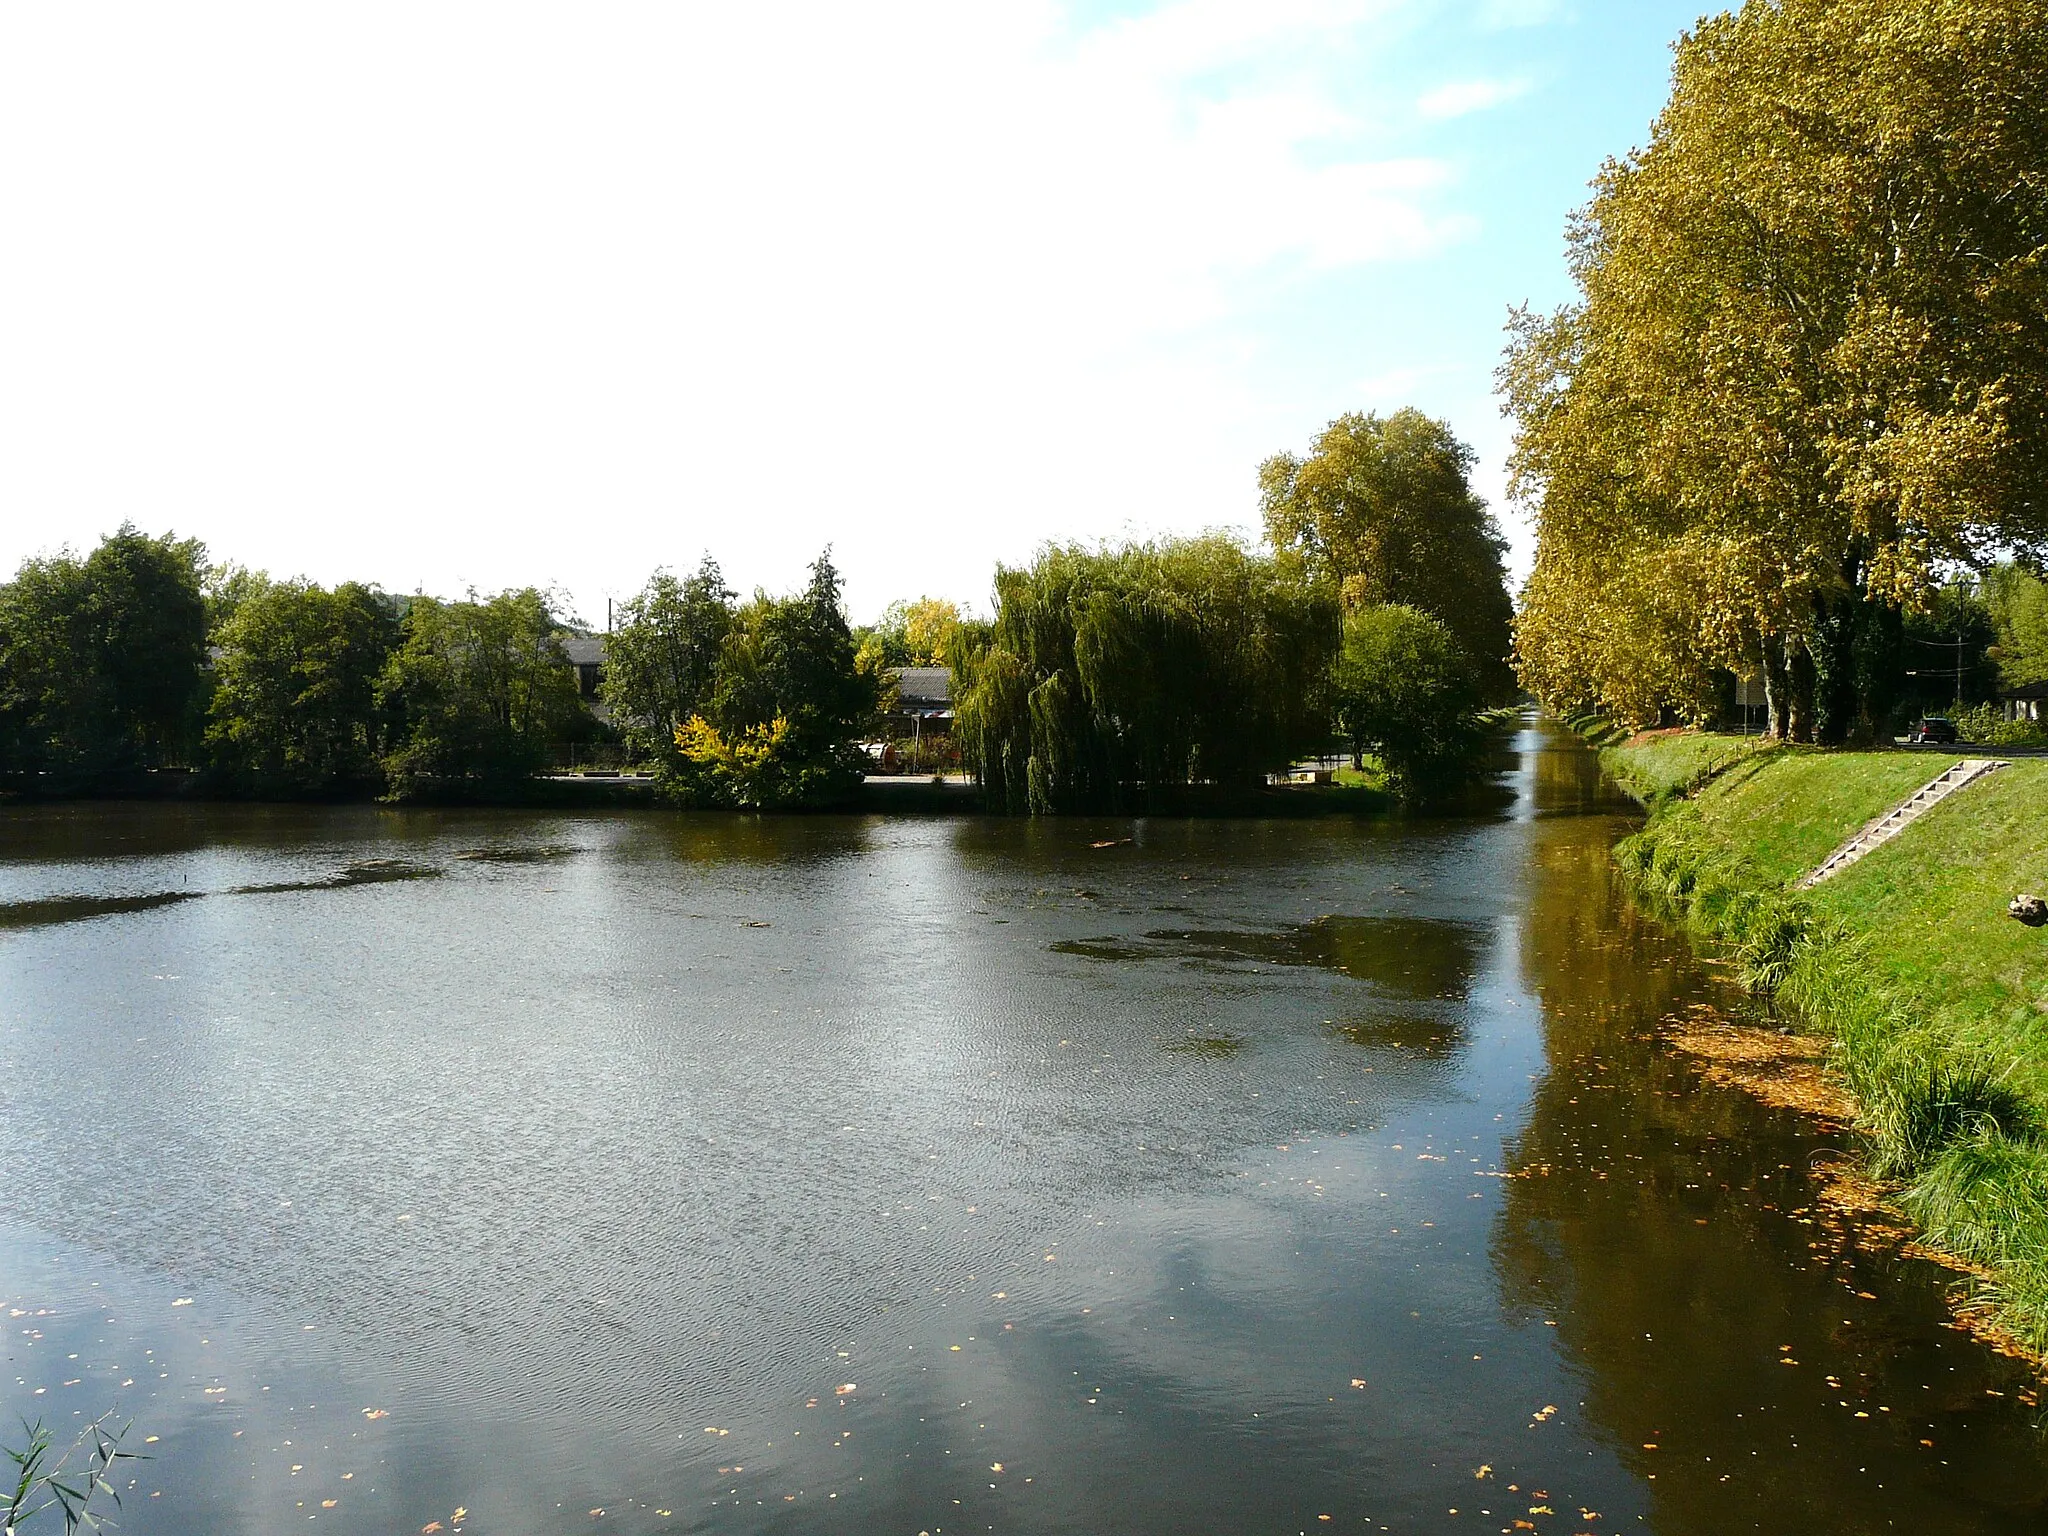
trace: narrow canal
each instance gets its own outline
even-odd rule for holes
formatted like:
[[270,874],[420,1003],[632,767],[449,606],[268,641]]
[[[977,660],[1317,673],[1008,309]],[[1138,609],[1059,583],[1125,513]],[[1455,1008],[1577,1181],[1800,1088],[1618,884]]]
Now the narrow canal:
[[1536,726],[1519,734],[1488,814],[1410,823],[574,816],[340,808],[70,806],[0,811],[0,1298],[8,1317],[0,1422],[132,1420],[122,1526],[137,1533],[982,1532],[2003,1532],[2048,1529],[2048,1472],[2029,1375],[1946,1325],[1943,1271],[1843,1243],[1815,1190],[1841,1139],[1713,1085],[1658,1038],[1670,1018],[1743,1003],[1611,889],[1607,851],[1628,815],[1575,740]]

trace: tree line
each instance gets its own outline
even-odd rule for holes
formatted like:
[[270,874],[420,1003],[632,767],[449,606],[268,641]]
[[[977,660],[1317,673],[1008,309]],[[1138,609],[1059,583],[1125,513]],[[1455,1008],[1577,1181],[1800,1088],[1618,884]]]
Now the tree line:
[[1457,786],[1474,761],[1477,710],[1514,694],[1508,658],[1511,612],[1498,529],[1468,482],[1473,456],[1444,423],[1406,409],[1385,418],[1351,413],[1332,423],[1303,458],[1278,454],[1259,471],[1267,548],[1255,551],[1222,534],[1110,548],[1052,547],[1028,567],[998,568],[994,621],[960,630],[956,643],[961,747],[995,808],[1033,813],[1134,808],[1157,788],[1197,782],[1240,788],[1332,744],[1377,757],[1395,794],[1414,801]]
[[1538,553],[1516,620],[1516,657],[1526,686],[1555,709],[1599,708],[1629,722],[1711,718],[1731,673],[1762,680],[1773,733],[1826,744],[1887,734],[1934,657],[1919,644],[1954,575],[2017,559],[2023,569],[1993,581],[2023,586],[2048,550],[2048,45],[2032,0],[1749,0],[1739,10],[1703,21],[1677,44],[1671,94],[1644,148],[1604,166],[1567,236],[1578,300],[1550,315],[1518,313],[1499,383],[1517,426],[1512,489],[1538,512]]
[[122,528],[89,554],[30,559],[0,591],[0,775],[55,791],[103,789],[142,769],[199,768],[223,791],[263,796],[514,797],[565,743],[615,741],[674,805],[800,808],[844,802],[869,766],[858,742],[881,727],[897,667],[944,664],[954,672],[959,752],[995,809],[1024,813],[1127,808],[1170,786],[1249,787],[1312,752],[1372,753],[1395,793],[1414,800],[1455,785],[1473,760],[1477,712],[1514,692],[1502,539],[1468,480],[1473,456],[1445,425],[1413,411],[1340,417],[1301,458],[1280,454],[1261,468],[1265,546],[1217,534],[1101,548],[1047,547],[1030,566],[997,569],[993,617],[976,620],[940,598],[893,604],[873,626],[850,626],[830,553],[819,556],[802,591],[740,599],[709,555],[688,576],[660,570],[620,610],[606,642],[599,711],[583,698],[563,647],[583,634],[557,598],[535,587],[452,599],[285,579],[209,564],[200,543]]
[[[123,527],[83,558],[68,554],[29,560],[0,591],[0,776],[50,792],[95,792],[132,784],[135,773],[172,767],[203,769],[224,792],[264,796],[515,797],[563,744],[617,739],[621,732],[587,707],[563,646],[581,633],[558,599],[535,587],[450,599],[389,594],[357,582],[327,586],[209,565],[200,543]],[[612,693],[637,739],[671,699],[688,698],[691,707],[643,745],[676,800],[701,804],[820,803],[859,778],[851,737],[875,713],[880,669],[860,663],[839,604],[839,576],[822,556],[804,593],[737,604],[710,563],[686,584],[659,574],[628,609],[628,624],[611,640]],[[677,640],[664,655],[649,637]]]

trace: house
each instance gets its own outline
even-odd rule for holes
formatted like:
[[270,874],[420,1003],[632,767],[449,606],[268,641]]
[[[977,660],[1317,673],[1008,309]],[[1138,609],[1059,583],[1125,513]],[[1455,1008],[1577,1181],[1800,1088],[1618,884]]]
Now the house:
[[951,669],[941,667],[909,667],[894,670],[891,675],[896,687],[896,702],[886,718],[889,734],[899,739],[921,740],[924,736],[950,734],[954,718]]
[[2002,698],[2006,720],[2040,722],[2048,718],[2048,681],[2039,681],[2003,690]]
[[605,638],[601,636],[564,638],[560,643],[563,655],[576,676],[579,695],[588,703],[596,703],[604,675]]

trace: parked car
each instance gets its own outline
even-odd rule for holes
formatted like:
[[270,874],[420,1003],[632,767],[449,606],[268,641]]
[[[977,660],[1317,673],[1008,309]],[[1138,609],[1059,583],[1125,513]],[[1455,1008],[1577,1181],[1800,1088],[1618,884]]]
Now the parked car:
[[1910,744],[1952,744],[1958,741],[1958,733],[1952,721],[1943,717],[1926,717],[1909,730],[1907,740]]

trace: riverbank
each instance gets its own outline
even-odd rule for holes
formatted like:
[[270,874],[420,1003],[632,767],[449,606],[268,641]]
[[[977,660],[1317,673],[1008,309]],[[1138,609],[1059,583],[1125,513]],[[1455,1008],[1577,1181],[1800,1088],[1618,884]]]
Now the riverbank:
[[[1871,1166],[1931,1243],[1974,1268],[1979,1314],[2037,1358],[2048,1352],[2048,965],[2048,932],[2012,921],[2005,907],[2014,894],[2048,888],[2048,762],[2017,761],[1937,805],[1894,838],[1811,891],[1797,886],[1835,847],[1936,776],[1952,759],[1899,751],[1825,751],[1694,732],[1656,732],[1622,739],[1607,731],[1601,758],[1611,775],[1651,811],[1647,826],[1618,845],[1614,857],[1632,885],[1721,949],[1749,986],[1787,1003],[1809,1027],[1831,1037],[1830,1061],[1855,1100]],[[1599,741],[1597,722],[1578,723]]]
[[[1347,774],[1344,782],[1276,784],[1244,789],[1203,784],[1162,786],[1135,792],[1124,814],[1241,818],[1277,818],[1384,815],[1396,806],[1376,774]],[[420,807],[557,810],[562,811],[625,808],[670,809],[650,775],[587,774],[540,777],[488,788],[454,782],[433,788],[404,802]],[[371,791],[315,797],[251,796],[200,772],[132,773],[89,790],[49,791],[33,785],[0,785],[0,806],[103,801],[160,801],[186,803],[362,804],[385,803]],[[968,779],[904,776],[868,778],[844,801],[814,808],[819,812],[881,815],[980,814],[985,808],[981,787]],[[1488,790],[1482,784],[1457,803],[1457,809]]]

